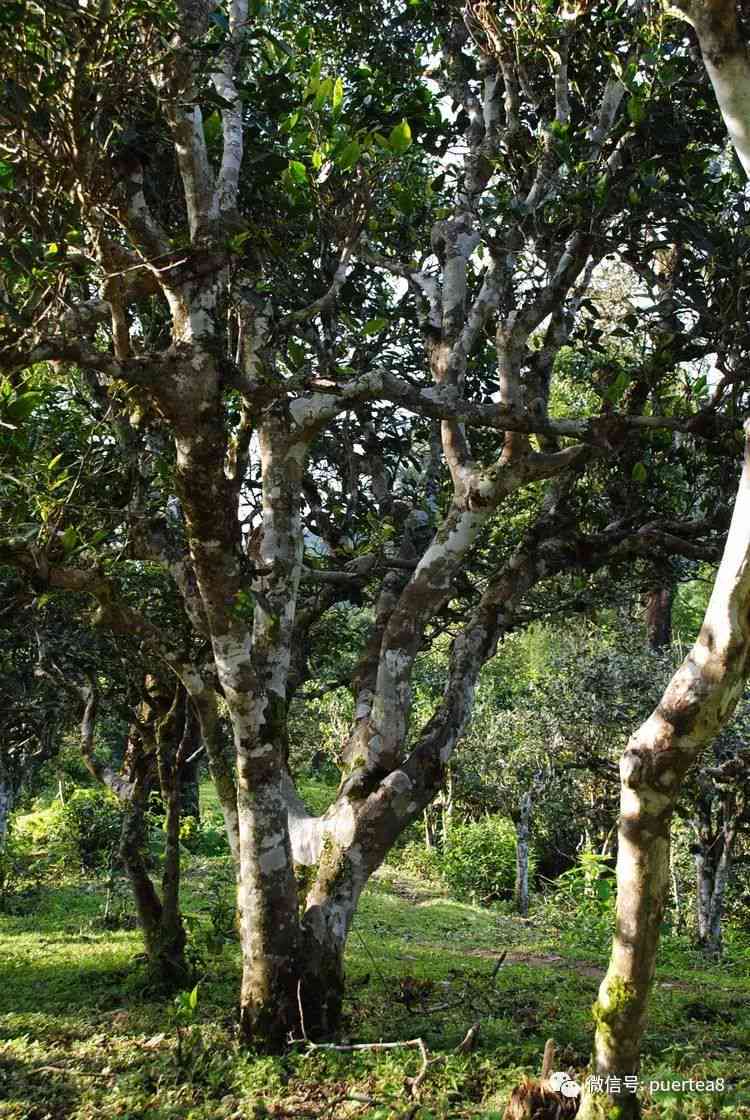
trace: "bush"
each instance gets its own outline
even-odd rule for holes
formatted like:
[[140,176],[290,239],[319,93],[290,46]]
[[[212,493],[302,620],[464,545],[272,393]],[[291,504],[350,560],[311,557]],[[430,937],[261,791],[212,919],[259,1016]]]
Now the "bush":
[[42,868],[39,862],[28,849],[10,830],[6,836],[4,845],[0,849],[0,914],[20,914],[29,913],[38,900],[42,876]]
[[[513,895],[516,867],[516,839],[514,826],[508,819],[497,816],[489,816],[480,821],[453,826],[450,831],[448,844],[441,857],[441,874],[447,886],[457,898],[470,899],[484,904],[494,901],[511,899]],[[535,868],[535,857],[532,849],[530,855],[529,878],[533,876]]]
[[441,855],[435,848],[428,850],[421,839],[411,839],[403,846],[392,850],[388,859],[389,864],[403,871],[429,882],[441,879]]
[[114,796],[105,790],[97,788],[77,789],[70,795],[62,808],[57,839],[67,849],[73,852],[84,869],[95,870],[109,864],[113,848],[118,844],[122,820],[122,811]]
[[180,840],[183,845],[191,854],[206,857],[222,856],[228,852],[228,843],[223,819],[220,813],[207,813],[199,820],[192,816],[182,816],[180,830]]
[[551,893],[547,896],[546,909],[550,920],[563,942],[575,949],[585,946],[587,951],[593,948],[606,953],[613,931],[616,899],[616,877],[611,858],[589,851],[583,851],[579,856],[577,863],[553,882]]

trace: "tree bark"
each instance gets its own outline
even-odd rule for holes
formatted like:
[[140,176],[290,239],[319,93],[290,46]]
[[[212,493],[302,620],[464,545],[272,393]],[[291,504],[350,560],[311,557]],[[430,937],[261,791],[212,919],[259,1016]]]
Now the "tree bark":
[[709,792],[699,799],[700,818],[697,822],[695,855],[696,885],[696,908],[698,945],[707,956],[717,958],[722,954],[722,923],[725,895],[731,871],[738,822],[732,810],[733,795],[730,790],[721,790],[720,825],[714,826],[712,808],[713,798]]
[[744,464],[726,545],[704,621],[696,643],[672,679],[655,711],[630,739],[621,760],[621,812],[619,828],[616,925],[609,967],[595,1005],[594,1072],[598,1078],[620,1078],[620,1089],[610,1092],[586,1091],[580,1111],[581,1120],[613,1116],[626,1120],[639,1115],[638,1097],[625,1089],[622,1078],[638,1073],[641,1042],[669,882],[670,820],[684,776],[704,745],[728,722],[742,693],[749,669],[750,639],[750,422],[746,427]]
[[529,902],[529,848],[530,826],[532,810],[532,795],[528,790],[521,798],[515,823],[516,835],[516,872],[514,890],[514,904],[517,911],[523,917],[528,916]]
[[671,619],[674,590],[672,586],[653,588],[646,593],[645,615],[649,647],[655,651],[670,647],[672,636],[672,626]]
[[[180,807],[178,741],[183,729],[186,705],[184,688],[177,682],[173,705],[157,726],[155,739],[146,744],[140,732],[131,735],[124,763],[131,779],[120,779],[117,792],[124,809],[119,853],[132,887],[139,926],[142,932],[149,970],[156,984],[168,990],[183,986],[189,978],[189,969],[185,957],[186,935],[179,908],[180,868]],[[146,859],[147,833],[146,814],[151,794],[156,787],[160,790],[165,817],[165,850],[162,870],[161,897],[149,872]]]
[[732,142],[746,173],[750,177],[750,62],[746,45],[740,35],[737,17],[737,6],[735,0],[674,0],[670,7],[671,12],[688,20],[696,30],[706,71],[713,87],[717,102]]
[[185,745],[185,760],[180,769],[180,804],[182,817],[192,817],[196,822],[200,822],[200,792],[199,788],[200,768],[202,757],[200,727],[199,720],[192,709],[188,714],[187,730],[189,734],[189,740]]
[[10,815],[13,807],[14,797],[12,786],[0,769],[0,852],[4,848],[9,828]]

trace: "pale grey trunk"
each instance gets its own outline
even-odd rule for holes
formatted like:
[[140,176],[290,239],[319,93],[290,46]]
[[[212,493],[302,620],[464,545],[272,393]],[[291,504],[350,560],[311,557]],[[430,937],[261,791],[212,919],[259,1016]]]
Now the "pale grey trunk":
[[449,766],[447,769],[445,784],[442,796],[441,812],[442,834],[442,842],[444,849],[449,845],[454,806],[454,787],[453,776]]
[[730,824],[718,835],[708,842],[703,838],[699,839],[695,856],[696,880],[696,912],[698,932],[698,944],[708,956],[720,957],[722,950],[722,921],[726,891],[731,871],[735,832]]
[[746,47],[739,32],[736,0],[675,0],[670,6],[671,14],[679,14],[688,20],[696,29],[706,70],[712,84],[718,105],[738,157],[746,172],[750,177],[750,63]]
[[[621,808],[617,870],[616,926],[609,967],[594,1008],[595,1022],[594,1073],[603,1079],[637,1075],[649,993],[654,973],[659,935],[668,890],[671,817],[684,776],[704,745],[713,739],[732,715],[747,678],[750,638],[750,425],[746,427],[744,466],[729,534],[701,631],[693,648],[672,679],[655,711],[630,739],[621,760]],[[616,1094],[585,1093],[579,1114],[582,1120],[609,1117],[614,1106],[622,1120],[639,1115],[638,1100],[624,1088]]]
[[514,890],[514,904],[517,911],[521,916],[527,917],[529,906],[529,851],[531,818],[533,805],[531,792],[526,791],[520,801],[515,822],[516,836],[516,872]]

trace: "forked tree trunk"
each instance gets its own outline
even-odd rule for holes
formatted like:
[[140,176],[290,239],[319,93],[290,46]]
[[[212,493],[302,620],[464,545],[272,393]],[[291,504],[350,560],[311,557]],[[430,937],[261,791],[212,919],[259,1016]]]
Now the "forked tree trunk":
[[654,713],[632,736],[621,759],[621,808],[617,870],[618,889],[615,931],[609,967],[595,1005],[594,1074],[613,1089],[620,1085],[619,1092],[601,1092],[599,1083],[583,1097],[580,1120],[615,1117],[624,1120],[640,1115],[637,1097],[627,1090],[622,1079],[638,1073],[641,1042],[669,882],[670,820],[684,776],[704,745],[712,740],[731,717],[748,675],[750,646],[750,425],[746,425],[744,466],[726,545],[704,621],[695,645],[671,681]]
[[188,970],[184,955],[186,938],[181,920],[174,921],[174,914],[167,913],[147,869],[144,855],[146,847],[145,811],[147,802],[147,791],[139,783],[131,799],[126,803],[120,842],[120,855],[133,891],[138,922],[143,938],[149,970],[155,981],[169,989],[186,983]]

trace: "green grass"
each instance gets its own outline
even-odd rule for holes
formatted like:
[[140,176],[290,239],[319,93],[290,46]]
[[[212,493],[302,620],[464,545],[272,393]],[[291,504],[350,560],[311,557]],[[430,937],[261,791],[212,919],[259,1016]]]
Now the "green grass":
[[[74,877],[46,883],[28,912],[0,917],[0,1119],[7,1120],[87,1120],[114,1117],[143,1120],[226,1120],[243,1117],[399,1118],[500,1118],[510,1088],[526,1073],[536,1073],[546,1037],[553,1036],[561,1049],[560,1065],[584,1071],[592,1036],[591,1006],[607,953],[602,928],[538,905],[527,922],[502,911],[455,902],[438,889],[390,867],[383,868],[363,896],[347,953],[348,990],[342,1038],[354,1041],[425,1039],[432,1060],[417,1101],[410,1100],[404,1082],[421,1068],[417,1050],[349,1053],[292,1048],[282,1059],[259,1058],[239,1050],[234,1019],[241,963],[235,941],[210,954],[203,939],[218,883],[229,884],[225,858],[187,857],[184,905],[196,943],[203,944],[204,959],[197,963],[199,995],[194,1024],[182,1028],[181,1062],[172,1000],[160,1001],[145,986],[137,930],[107,932],[101,928],[104,881]],[[682,938],[666,937],[645,1041],[643,1066],[645,1078],[726,1077],[729,1089],[722,1095],[657,1096],[645,1109],[647,1120],[750,1120],[750,954],[741,938],[731,944],[727,962],[709,969]],[[474,1021],[481,1022],[480,1044],[472,1054],[456,1056],[454,1049]],[[497,953],[506,950],[509,958],[493,978]],[[319,807],[324,793],[319,787],[306,794]]]

